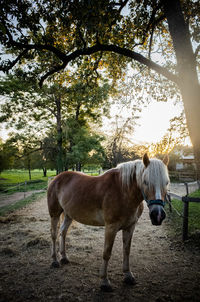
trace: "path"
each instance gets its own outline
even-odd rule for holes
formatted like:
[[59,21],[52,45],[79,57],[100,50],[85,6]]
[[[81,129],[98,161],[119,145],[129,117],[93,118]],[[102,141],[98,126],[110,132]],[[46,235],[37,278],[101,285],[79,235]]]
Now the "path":
[[28,197],[32,195],[32,194],[45,192],[45,190],[41,190],[43,189],[39,190],[35,190],[24,192],[17,192],[10,195],[1,195],[0,198],[0,207],[4,207],[3,206],[15,204],[16,202]]
[[[170,191],[180,196],[185,196],[186,194],[186,187],[184,183],[171,183],[170,186]],[[189,191],[189,193],[191,193],[195,191],[199,188],[198,184],[195,180],[195,182],[190,182],[188,187]]]
[[147,207],[136,228],[132,244],[130,261],[133,272],[137,280],[137,284],[133,287],[125,286],[122,282],[122,254],[121,233],[119,232],[115,242],[109,268],[109,275],[114,289],[113,293],[102,293],[99,289],[99,269],[102,258],[104,228],[90,227],[75,223],[72,226],[66,242],[68,248],[69,264],[58,269],[51,269],[49,219],[45,197],[26,207],[3,219],[0,225],[0,302],[17,302],[34,301],[55,302],[64,301],[105,302],[109,301],[114,302],[130,301],[139,302],[200,302],[200,249],[190,249],[177,240],[170,238],[167,231],[169,222],[167,218],[161,227],[152,226],[149,220]]

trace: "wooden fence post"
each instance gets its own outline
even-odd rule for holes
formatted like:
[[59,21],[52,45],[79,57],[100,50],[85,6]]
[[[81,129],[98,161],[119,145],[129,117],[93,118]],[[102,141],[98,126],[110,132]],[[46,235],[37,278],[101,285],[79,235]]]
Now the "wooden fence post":
[[27,182],[25,180],[24,187],[24,200],[26,196],[26,188]]
[[189,207],[189,203],[188,201],[184,201],[183,217],[183,226],[182,237],[183,241],[184,241],[188,239],[188,221]]
[[[183,241],[187,240],[188,238],[188,223],[189,207],[189,203],[188,201],[184,201],[183,216],[183,226],[182,237]],[[190,195],[189,194],[189,192],[188,183],[185,182],[184,184],[186,188],[186,196]]]

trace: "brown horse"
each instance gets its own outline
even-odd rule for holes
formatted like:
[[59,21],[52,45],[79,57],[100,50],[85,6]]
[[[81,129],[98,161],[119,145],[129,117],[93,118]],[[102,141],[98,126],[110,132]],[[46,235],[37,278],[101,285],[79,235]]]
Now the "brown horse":
[[60,244],[61,264],[69,263],[65,253],[65,238],[68,229],[73,219],[83,224],[95,226],[105,226],[105,237],[102,267],[100,271],[101,283],[101,289],[107,291],[112,290],[107,274],[107,268],[116,234],[120,230],[122,230],[123,236],[123,263],[124,281],[129,284],[134,284],[135,280],[129,268],[129,258],[132,235],[136,224],[143,211],[143,200],[145,199],[149,207],[149,212],[151,220],[154,225],[160,225],[165,217],[164,206],[164,200],[167,190],[169,179],[167,169],[168,157],[165,157],[163,161],[156,159],[151,159],[145,154],[142,160],[137,160],[121,164],[99,176],[89,176],[79,172],[64,172],[55,177],[48,189],[48,206],[51,219],[52,253],[53,262],[52,266],[56,267],[60,265],[57,260],[56,251],[57,226],[61,213],[64,212],[64,219],[60,229]]

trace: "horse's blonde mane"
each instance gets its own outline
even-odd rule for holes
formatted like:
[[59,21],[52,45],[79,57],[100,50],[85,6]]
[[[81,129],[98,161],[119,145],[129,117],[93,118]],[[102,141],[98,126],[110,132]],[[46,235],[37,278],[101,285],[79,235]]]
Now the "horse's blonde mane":
[[144,179],[148,182],[150,188],[153,186],[162,188],[166,186],[166,184],[169,180],[167,168],[160,159],[150,159],[150,163],[147,169],[146,170],[142,160],[139,160],[131,161],[119,164],[117,167],[119,170],[122,183],[122,186],[127,186],[129,187],[133,179],[134,175],[135,175],[138,186],[141,188],[143,183]]
[[139,185],[141,181],[140,181],[142,174],[142,173],[144,170],[144,165],[142,161],[140,160],[134,160],[136,161],[131,161],[123,163],[118,164],[117,167],[119,169],[122,183],[123,186],[127,186],[129,187],[135,174],[136,176],[136,180]]
[[146,176],[148,179],[149,184],[149,188],[152,188],[150,187],[154,186],[154,188],[160,187],[161,189],[167,186],[166,185],[168,182],[169,184],[169,179],[167,167],[161,160],[155,159],[151,159],[150,162],[149,169],[145,169],[147,170]]

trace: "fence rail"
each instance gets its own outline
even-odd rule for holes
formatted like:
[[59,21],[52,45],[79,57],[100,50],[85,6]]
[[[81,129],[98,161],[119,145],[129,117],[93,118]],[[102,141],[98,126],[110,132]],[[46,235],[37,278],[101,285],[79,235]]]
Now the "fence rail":
[[[15,193],[21,192],[23,194],[23,198],[21,199],[25,199],[30,193],[28,195],[28,190],[29,188],[28,186],[34,183],[35,183],[39,182],[37,180],[35,181],[27,181],[19,183],[14,186],[13,185],[1,191],[0,192],[0,201],[2,201],[7,198],[9,197],[7,196],[12,196],[12,194],[17,194]],[[39,189],[33,189],[29,191],[30,192],[33,194],[38,191],[39,192],[45,191],[47,189],[47,185],[45,185],[45,186]],[[0,207],[2,206],[0,203]],[[10,191],[14,190],[13,191],[13,192]]]
[[183,211],[183,215],[178,215],[183,217],[182,233],[182,237],[183,241],[187,240],[188,238],[188,229],[189,211],[189,203],[191,202],[195,202],[200,203],[200,198],[198,198],[187,196],[189,195],[189,191],[190,185],[193,187],[193,191],[200,189],[200,182],[198,181],[194,182],[190,184],[191,183],[184,183],[186,190],[186,195],[184,196],[180,196],[177,194],[169,191],[167,195],[169,203],[170,211],[172,211],[172,206],[171,199],[173,198],[182,201],[184,204]]
[[195,182],[198,178],[197,177],[197,171],[193,170],[191,171],[169,171],[169,174],[170,178],[173,178],[179,181],[188,181],[195,180]]

